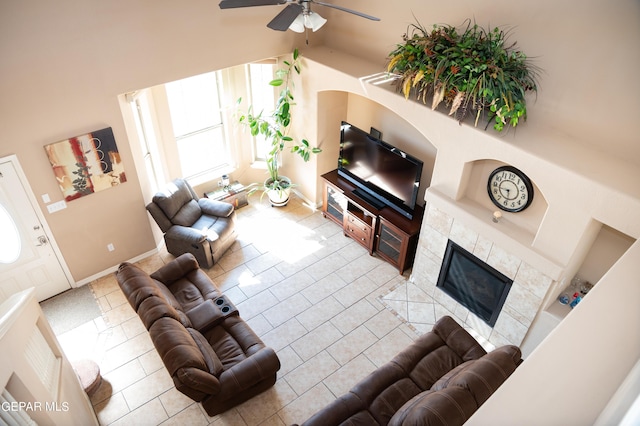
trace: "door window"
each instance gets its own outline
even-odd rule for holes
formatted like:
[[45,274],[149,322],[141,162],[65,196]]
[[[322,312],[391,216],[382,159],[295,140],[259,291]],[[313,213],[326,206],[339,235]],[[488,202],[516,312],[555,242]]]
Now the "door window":
[[0,204],[0,235],[2,235],[2,239],[0,239],[0,263],[9,264],[17,260],[21,251],[21,241],[18,229],[13,219],[8,212],[5,207]]

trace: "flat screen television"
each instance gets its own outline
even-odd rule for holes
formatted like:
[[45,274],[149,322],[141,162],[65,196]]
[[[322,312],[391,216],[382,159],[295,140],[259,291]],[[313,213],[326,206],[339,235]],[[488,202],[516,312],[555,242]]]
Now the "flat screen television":
[[379,209],[388,206],[411,220],[417,200],[419,187],[423,166],[423,162],[393,146],[344,121],[341,125],[340,150],[338,165],[338,174],[358,187],[353,193]]

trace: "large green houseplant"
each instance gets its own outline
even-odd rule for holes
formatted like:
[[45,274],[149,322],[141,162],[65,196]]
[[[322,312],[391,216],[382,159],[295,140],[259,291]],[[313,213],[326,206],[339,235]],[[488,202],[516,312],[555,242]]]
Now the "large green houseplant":
[[292,108],[294,104],[294,97],[293,93],[294,87],[293,74],[301,74],[300,55],[298,49],[294,49],[291,60],[283,61],[284,67],[277,69],[275,73],[275,78],[268,83],[272,86],[281,88],[274,110],[270,114],[263,111],[255,113],[251,105],[246,113],[239,116],[239,122],[248,126],[252,136],[262,135],[270,147],[266,160],[268,176],[261,188],[269,197],[273,205],[283,205],[287,202],[290,189],[293,185],[290,179],[285,176],[281,176],[279,172],[282,152],[288,148],[294,153],[299,155],[305,162],[309,161],[310,155],[320,153],[321,149],[312,146],[304,137],[299,142],[289,135],[292,118]]
[[498,28],[486,30],[469,21],[460,29],[447,25],[434,25],[430,31],[419,24],[413,24],[403,36],[404,43],[398,45],[389,55],[388,72],[397,74],[396,86],[408,99],[412,94],[426,104],[431,96],[432,109],[436,109],[442,102],[449,108],[449,114],[462,122],[471,111],[475,113],[475,127],[483,114],[487,117],[487,126],[493,122],[495,130],[502,131],[506,125],[516,127],[521,119],[526,119],[526,92],[537,92],[538,68],[532,64],[525,54],[515,48],[516,43],[507,44],[508,33]]

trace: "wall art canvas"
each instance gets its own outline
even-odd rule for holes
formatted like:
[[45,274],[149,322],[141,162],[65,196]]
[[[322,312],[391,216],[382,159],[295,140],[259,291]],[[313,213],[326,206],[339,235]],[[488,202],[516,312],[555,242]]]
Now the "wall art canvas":
[[110,127],[47,145],[45,149],[59,186],[67,202],[126,182],[126,177],[112,130]]

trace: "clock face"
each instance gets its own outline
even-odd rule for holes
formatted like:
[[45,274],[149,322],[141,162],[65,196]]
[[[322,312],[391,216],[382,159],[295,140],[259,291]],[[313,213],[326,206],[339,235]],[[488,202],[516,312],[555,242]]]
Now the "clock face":
[[503,210],[510,212],[518,212],[527,208],[531,203],[533,199],[533,187],[531,182],[527,176],[519,170],[510,166],[504,166],[496,169],[490,174],[487,187],[488,193],[490,198],[496,206]]

